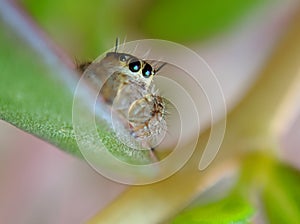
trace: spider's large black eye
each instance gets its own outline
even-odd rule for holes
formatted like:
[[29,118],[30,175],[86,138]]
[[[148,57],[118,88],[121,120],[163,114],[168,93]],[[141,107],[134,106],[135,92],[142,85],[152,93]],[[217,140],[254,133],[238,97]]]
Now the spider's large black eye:
[[136,60],[133,61],[129,63],[129,67],[130,71],[134,72],[138,72],[140,70],[141,66],[141,65],[140,61]]
[[142,73],[145,78],[149,78],[152,74],[152,66],[148,64],[146,64],[143,69],[142,72]]

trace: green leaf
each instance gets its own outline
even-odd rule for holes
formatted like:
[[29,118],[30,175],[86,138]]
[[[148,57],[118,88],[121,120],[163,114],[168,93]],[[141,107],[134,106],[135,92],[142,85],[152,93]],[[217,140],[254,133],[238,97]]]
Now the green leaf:
[[289,166],[280,162],[274,154],[266,153],[267,150],[262,150],[247,155],[243,161],[243,171],[238,186],[251,194],[256,193],[264,205],[263,210],[266,213],[265,218],[269,221],[268,223],[282,224],[287,223],[300,223],[300,193],[299,189],[300,183],[300,172]]
[[153,38],[159,38],[176,41],[184,41],[195,40],[209,36],[221,30],[223,30],[236,23],[248,12],[255,7],[267,1],[255,0],[250,0],[242,1],[238,0],[220,1],[216,0],[204,1],[191,1],[173,0],[172,2],[165,0],[160,1],[156,1],[144,5],[143,9],[139,9],[139,17],[130,21],[139,21],[139,26],[143,32],[150,35]]
[[[35,56],[28,49],[23,46],[13,43],[1,34],[0,37],[0,46],[1,50],[0,57],[1,79],[0,86],[0,118],[22,129],[55,143],[73,154],[80,155],[75,142],[72,126],[72,115],[71,111],[72,107],[72,98],[71,93],[57,80],[51,79],[49,72],[45,67],[41,66],[41,61]],[[18,42],[15,38],[13,41]]]
[[191,224],[211,224],[216,223],[220,224],[235,223],[248,223],[250,219],[254,212],[254,210],[250,203],[242,196],[237,193],[233,193],[219,201],[204,205],[196,206],[192,208],[187,209],[177,216],[172,222],[174,224],[188,223]]
[[265,210],[267,214],[267,218],[269,219],[269,223],[280,224],[300,223],[300,193],[299,189],[300,183],[300,172],[286,165],[280,164],[277,163],[273,169],[269,176],[269,180],[267,183],[263,192],[263,201],[265,206]]
[[[81,157],[75,138],[72,121],[72,113],[73,93],[75,86],[71,89],[62,84],[61,80],[58,80],[57,74],[54,74],[55,69],[50,69],[43,64],[41,59],[28,48],[21,44],[19,39],[17,39],[10,33],[1,32],[0,37],[0,75],[1,79],[0,84],[0,119],[4,120],[25,131],[33,134],[49,142],[70,153]],[[112,131],[108,130],[106,127],[99,124],[98,129],[101,140],[107,147],[109,151],[123,160],[133,163],[146,163],[151,161],[148,152],[137,150],[133,153],[131,149],[119,142]]]

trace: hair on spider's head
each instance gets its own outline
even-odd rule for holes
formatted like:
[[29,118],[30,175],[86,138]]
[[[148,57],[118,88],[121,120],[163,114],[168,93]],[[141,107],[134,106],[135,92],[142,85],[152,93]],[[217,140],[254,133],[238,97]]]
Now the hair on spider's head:
[[117,36],[115,44],[115,53],[117,53],[119,42],[119,38]]

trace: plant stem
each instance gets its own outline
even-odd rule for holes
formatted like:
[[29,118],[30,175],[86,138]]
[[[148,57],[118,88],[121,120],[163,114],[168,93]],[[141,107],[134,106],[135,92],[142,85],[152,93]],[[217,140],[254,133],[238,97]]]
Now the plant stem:
[[[295,80],[299,78],[300,44],[300,13],[298,13],[287,34],[282,40],[277,49],[261,73],[262,73],[256,84],[245,98],[228,117],[227,128],[223,144],[213,164],[204,172],[199,172],[197,168],[203,147],[208,136],[209,132],[204,133],[200,138],[195,152],[190,160],[183,169],[165,181],[150,185],[129,188],[124,194],[91,219],[89,223],[145,223],[160,223],[178,212],[206,187],[224,174],[225,170],[230,170],[232,162],[238,161],[239,155],[247,153],[248,150],[269,149],[273,150],[278,148],[277,135],[278,132],[272,129],[282,114],[279,112],[289,99],[295,99],[295,94],[299,91],[289,91],[294,84]],[[289,107],[290,111],[296,108]],[[237,165],[233,167],[237,170]]]

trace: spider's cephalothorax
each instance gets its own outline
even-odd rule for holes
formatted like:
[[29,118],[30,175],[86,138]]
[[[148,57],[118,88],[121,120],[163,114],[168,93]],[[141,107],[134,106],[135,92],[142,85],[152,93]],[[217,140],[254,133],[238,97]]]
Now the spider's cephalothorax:
[[108,52],[102,60],[93,62],[86,68],[84,72],[87,78],[90,79],[93,85],[102,85],[100,93],[104,100],[110,105],[126,119],[128,123],[129,131],[136,140],[143,142],[143,146],[151,148],[155,145],[157,145],[157,141],[166,129],[165,114],[165,104],[162,97],[158,95],[154,85],[152,81],[154,76],[162,66],[156,69],[152,67],[149,63],[132,55],[124,53],[120,53],[116,52]]

